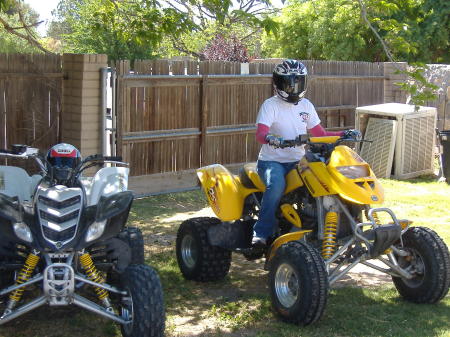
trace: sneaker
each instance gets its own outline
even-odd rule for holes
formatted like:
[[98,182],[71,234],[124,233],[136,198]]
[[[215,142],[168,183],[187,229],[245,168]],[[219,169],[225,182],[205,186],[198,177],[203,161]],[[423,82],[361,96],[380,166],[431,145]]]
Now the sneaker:
[[260,237],[254,236],[253,235],[252,242],[252,246],[265,246],[266,244],[266,239]]

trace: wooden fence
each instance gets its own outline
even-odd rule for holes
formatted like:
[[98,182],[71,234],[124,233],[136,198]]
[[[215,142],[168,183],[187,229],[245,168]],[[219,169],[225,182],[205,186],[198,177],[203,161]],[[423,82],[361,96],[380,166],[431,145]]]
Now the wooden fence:
[[[230,166],[256,160],[259,147],[254,138],[256,116],[261,103],[272,95],[271,76],[274,64],[257,63],[250,64],[249,75],[240,75],[241,69],[239,63],[176,61],[136,61],[132,72],[128,60],[117,64],[118,85],[117,98],[118,132],[118,152],[130,163],[133,186],[138,192],[142,189],[150,193],[157,191],[183,189],[196,183],[191,172],[200,166],[218,163]],[[308,97],[315,105],[324,127],[336,129],[354,127],[354,109],[358,106],[383,103],[383,90],[384,70],[383,63],[304,61],[309,71]]]
[[0,148],[7,148],[12,144],[25,144],[42,149],[47,149],[52,145],[58,142],[60,138],[60,132],[59,123],[61,111],[62,83],[63,75],[62,76],[61,56],[56,55],[24,54],[0,54]]

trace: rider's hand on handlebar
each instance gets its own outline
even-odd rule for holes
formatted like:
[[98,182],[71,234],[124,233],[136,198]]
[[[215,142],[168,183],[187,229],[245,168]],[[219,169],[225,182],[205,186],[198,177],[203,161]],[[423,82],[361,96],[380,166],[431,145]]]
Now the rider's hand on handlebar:
[[269,145],[274,147],[276,148],[280,147],[281,143],[283,142],[283,138],[278,136],[278,135],[271,134],[267,134],[265,138]]
[[354,140],[359,141],[362,139],[362,135],[360,131],[355,129],[348,129],[350,130],[345,130],[343,136],[344,139],[350,139]]

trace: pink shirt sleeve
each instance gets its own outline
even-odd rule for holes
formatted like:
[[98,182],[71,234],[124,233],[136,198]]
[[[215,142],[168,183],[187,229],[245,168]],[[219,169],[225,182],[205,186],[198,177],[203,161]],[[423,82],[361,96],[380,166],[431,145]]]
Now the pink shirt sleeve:
[[309,130],[314,137],[331,136],[342,136],[344,132],[345,131],[327,131],[319,124]]
[[269,126],[266,125],[261,123],[258,123],[257,126],[256,135],[256,139],[259,143],[264,144],[268,143],[267,142],[265,139],[266,136],[269,132]]

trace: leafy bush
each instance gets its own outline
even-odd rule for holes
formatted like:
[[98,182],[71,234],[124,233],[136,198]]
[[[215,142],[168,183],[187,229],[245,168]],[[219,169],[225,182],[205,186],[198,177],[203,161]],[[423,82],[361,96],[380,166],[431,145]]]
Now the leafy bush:
[[249,60],[247,49],[243,44],[236,36],[231,36],[228,40],[223,36],[219,34],[212,40],[202,52],[202,53],[206,60],[219,61],[227,61],[244,62],[248,62]]

